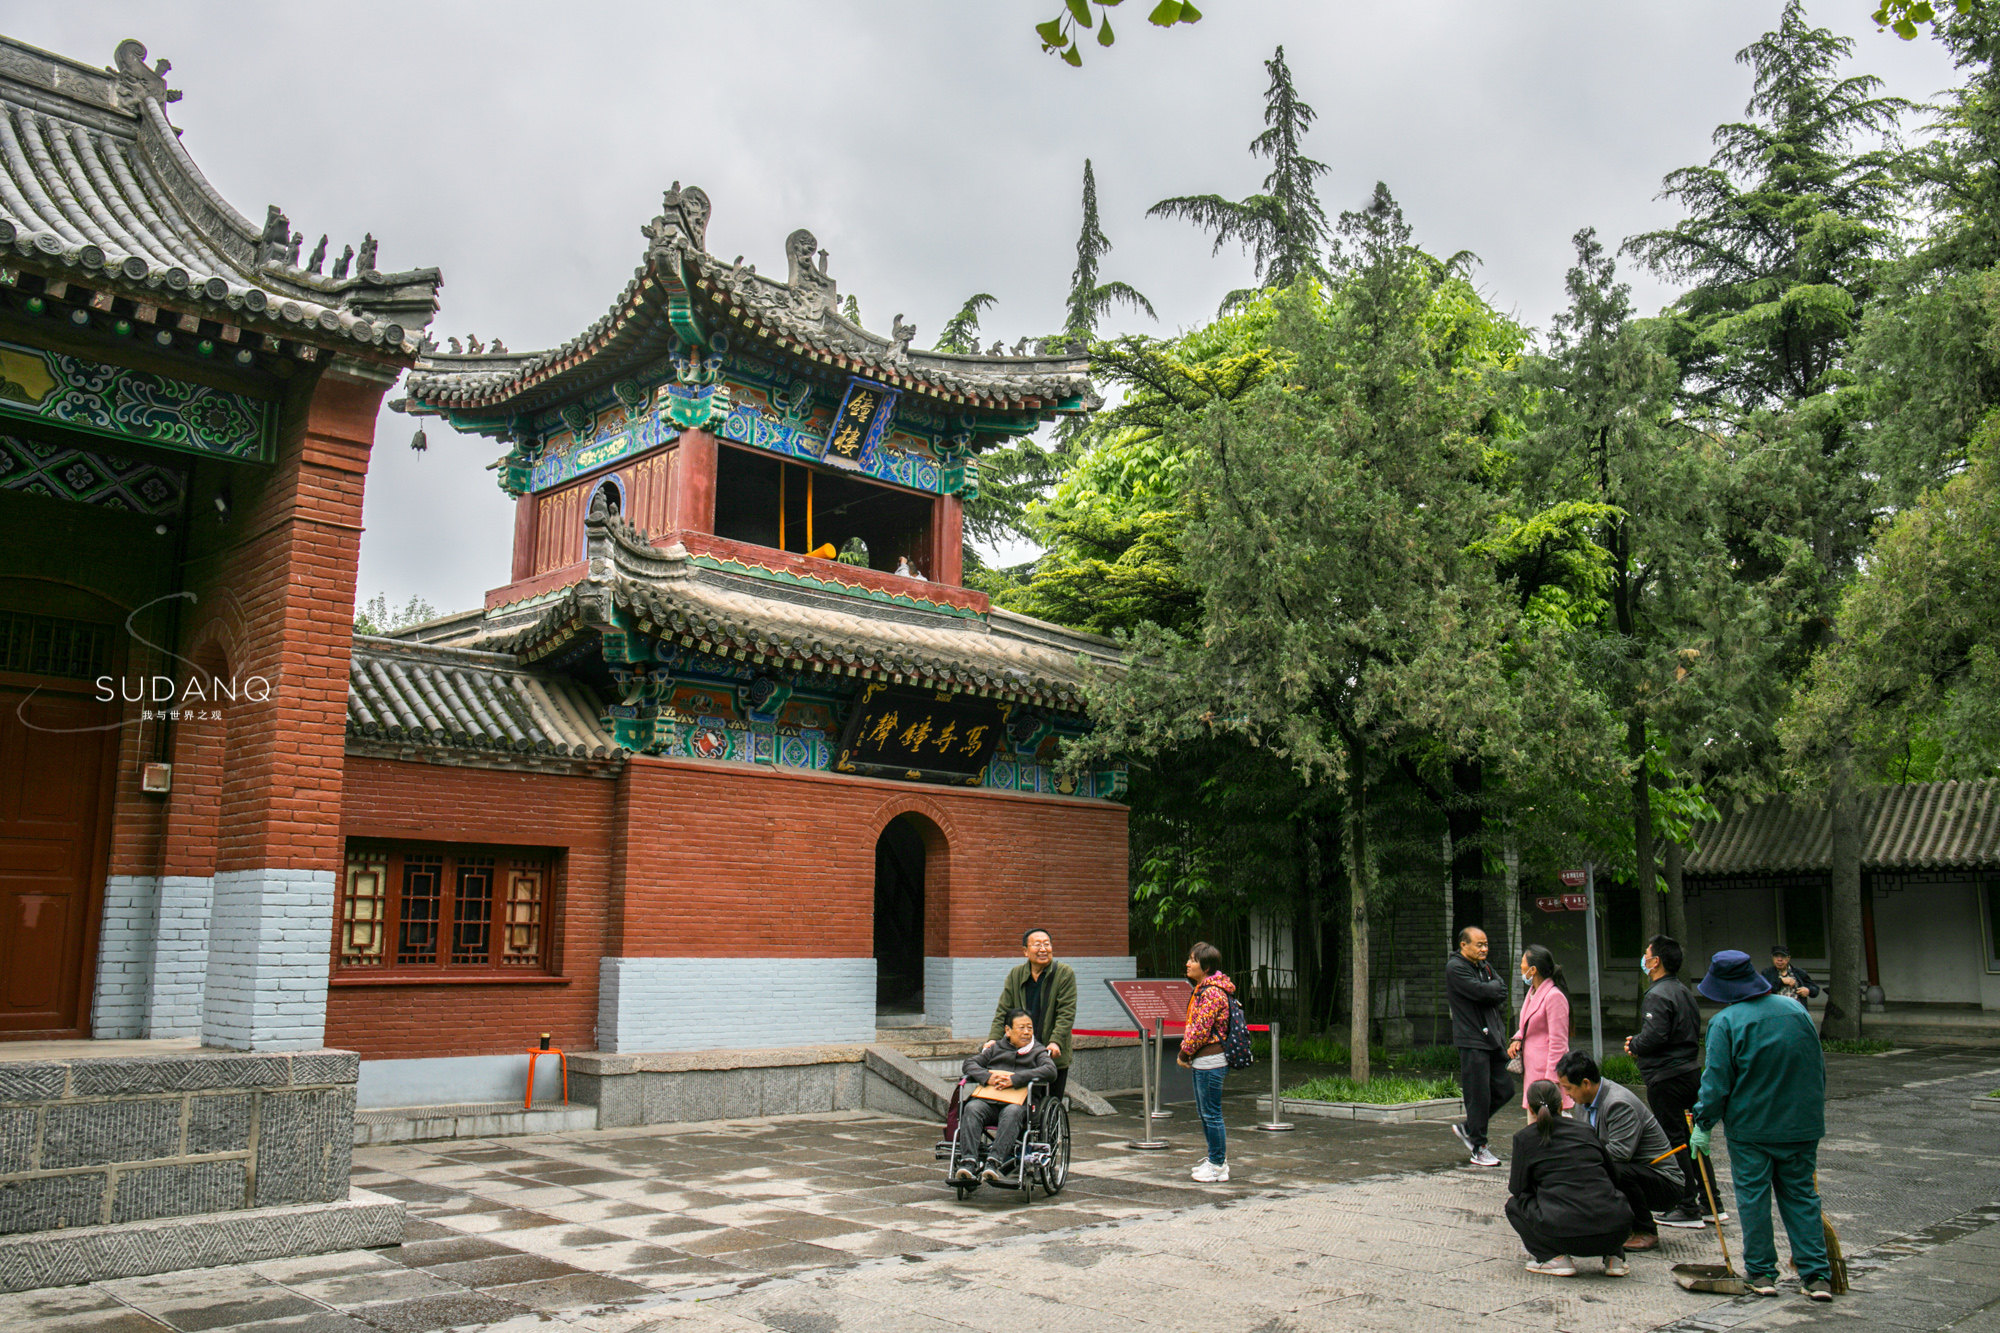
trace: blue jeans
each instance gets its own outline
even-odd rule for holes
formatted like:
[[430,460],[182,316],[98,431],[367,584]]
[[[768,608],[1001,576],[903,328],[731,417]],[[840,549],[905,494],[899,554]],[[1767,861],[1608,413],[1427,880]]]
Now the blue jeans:
[[1195,1069],[1191,1070],[1197,1111],[1201,1119],[1207,1146],[1207,1161],[1218,1166],[1226,1164],[1226,1132],[1221,1103],[1226,1067],[1211,1069]]
[[1773,1194],[1791,1245],[1793,1259],[1802,1280],[1832,1278],[1822,1225],[1822,1203],[1814,1184],[1818,1142],[1754,1143],[1729,1141],[1730,1170],[1744,1245],[1745,1272],[1748,1276],[1774,1278],[1779,1270],[1770,1208]]

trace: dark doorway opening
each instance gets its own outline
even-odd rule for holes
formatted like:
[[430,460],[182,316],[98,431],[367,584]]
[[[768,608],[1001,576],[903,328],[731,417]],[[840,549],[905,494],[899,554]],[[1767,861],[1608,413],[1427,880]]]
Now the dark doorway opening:
[[892,1013],[921,1013],[923,1009],[925,845],[913,818],[900,815],[886,826],[877,841],[874,908],[874,955],[877,965],[877,1011]]

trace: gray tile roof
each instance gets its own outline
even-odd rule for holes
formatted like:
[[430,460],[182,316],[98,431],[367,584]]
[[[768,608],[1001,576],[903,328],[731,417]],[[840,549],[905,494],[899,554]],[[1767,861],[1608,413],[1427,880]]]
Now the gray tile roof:
[[[2000,868],[2000,780],[1907,784],[1874,789],[1864,796],[1863,867],[1870,870],[1941,870],[1979,867]],[[1730,875],[1824,871],[1831,867],[1830,818],[1817,800],[1779,795],[1718,822],[1697,826],[1693,837],[1699,850],[1687,857],[1685,872],[1694,875]]]
[[451,355],[429,350],[409,379],[407,408],[515,414],[539,410],[624,375],[662,364],[679,324],[725,335],[794,370],[826,378],[856,374],[892,385],[935,410],[1053,414],[1096,403],[1081,345],[1017,342],[1018,354],[957,355],[911,349],[915,330],[896,317],[893,337],[870,332],[840,316],[835,282],[811,261],[818,244],[809,232],[796,231],[786,241],[790,274],[784,283],[757,273],[754,266],[723,262],[702,249],[709,204],[700,189],[668,190],[662,215],[642,230],[650,242],[635,276],[602,318],[565,344],[541,352]]
[[208,182],[185,151],[164,107],[181,95],[165,87],[166,61],[148,69],[145,46],[131,40],[118,45],[113,68],[99,70],[0,36],[0,256],[10,255],[46,274],[138,300],[199,312],[219,322],[336,348],[372,348],[396,360],[412,357],[435,307],[436,269],[383,274],[371,266],[343,278],[329,278],[290,263],[289,221],[273,206],[262,228],[246,219]]
[[513,656],[356,635],[350,669],[347,734],[358,740],[402,743],[428,749],[450,749],[499,756],[549,756],[588,759],[614,758],[622,754],[599,723],[600,705],[590,691],[568,680],[525,671]]

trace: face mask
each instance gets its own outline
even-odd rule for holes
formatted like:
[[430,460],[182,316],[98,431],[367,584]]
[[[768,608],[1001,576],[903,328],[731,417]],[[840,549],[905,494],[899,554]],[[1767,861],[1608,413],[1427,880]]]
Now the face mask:
[[1639,969],[1642,975],[1650,975],[1651,968],[1643,958],[1639,964]]

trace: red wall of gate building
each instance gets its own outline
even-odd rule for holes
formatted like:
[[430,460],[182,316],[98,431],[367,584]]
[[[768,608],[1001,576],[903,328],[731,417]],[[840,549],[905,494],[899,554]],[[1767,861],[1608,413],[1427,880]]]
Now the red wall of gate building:
[[336,967],[328,1006],[327,1043],[372,1059],[503,1054],[523,1050],[544,1030],[571,1051],[594,1048],[601,957],[868,957],[873,955],[875,848],[882,827],[901,814],[915,816],[926,841],[926,955],[993,956],[1015,953],[1025,925],[1047,926],[1066,955],[1121,955],[1127,951],[1127,812],[1105,802],[646,757],[629,759],[615,779],[437,765],[349,755],[340,830],[348,838],[553,848],[561,852],[554,962],[564,982],[442,982],[411,985],[351,984]]

